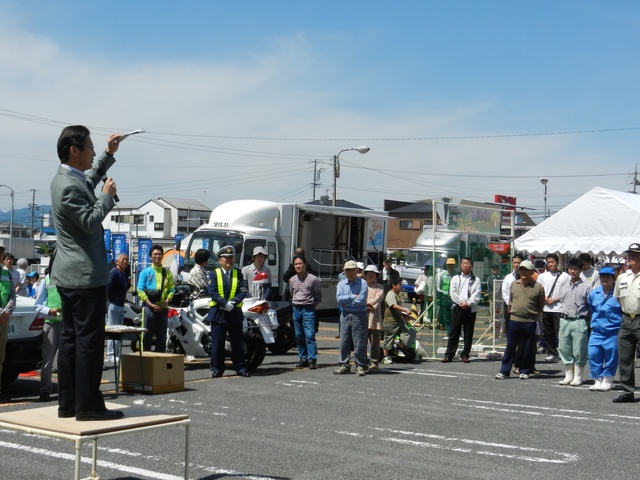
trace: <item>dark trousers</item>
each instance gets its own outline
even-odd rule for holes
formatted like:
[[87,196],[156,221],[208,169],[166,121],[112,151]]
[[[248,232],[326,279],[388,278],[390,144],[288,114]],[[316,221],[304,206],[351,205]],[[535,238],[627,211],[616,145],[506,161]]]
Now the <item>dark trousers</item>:
[[558,355],[558,351],[557,349],[559,328],[561,313],[559,312],[543,312],[542,317],[542,324],[543,336],[547,350],[550,355]]
[[521,362],[519,366],[521,374],[531,374],[533,370],[535,356],[536,340],[536,322],[523,322],[511,321],[509,325],[509,329],[507,337],[507,343],[502,361],[501,373],[507,376],[511,374],[511,369],[514,364],[517,354],[517,349],[522,352]]
[[[525,342],[524,337],[520,337],[517,343],[513,361],[513,366],[519,369],[522,362],[524,354]],[[510,330],[509,326],[510,324],[510,310],[509,306],[505,302],[504,306],[505,312],[504,316],[505,322],[505,328],[507,339],[508,340]],[[535,364],[535,355],[536,353],[534,349],[531,355],[533,364]]]
[[633,394],[635,389],[635,361],[636,349],[640,341],[640,316],[633,319],[627,315],[623,314],[621,323],[621,327],[618,334],[619,379],[624,392]]
[[60,338],[58,361],[59,407],[66,410],[75,410],[75,412],[89,412],[105,410],[105,404],[100,388],[103,366],[105,327],[106,288],[103,286],[91,289],[74,289],[58,287],[62,303],[62,311],[63,325]]
[[155,336],[155,352],[166,353],[168,314],[168,309],[166,308],[156,312],[145,305],[144,310],[144,326],[147,330],[143,336],[143,351],[151,351],[153,337]]
[[223,373],[225,369],[225,341],[228,333],[229,336],[231,349],[231,356],[234,367],[237,373],[246,368],[246,364],[244,355],[243,334],[243,316],[240,309],[234,309],[234,311],[222,313],[223,318],[218,317],[214,317],[211,323],[211,371]]
[[468,358],[470,354],[473,339],[476,317],[476,312],[473,312],[469,309],[462,309],[455,304],[452,311],[451,332],[448,341],[445,357],[450,359],[454,357],[458,347],[460,334],[463,332],[463,348],[460,354],[461,358]]

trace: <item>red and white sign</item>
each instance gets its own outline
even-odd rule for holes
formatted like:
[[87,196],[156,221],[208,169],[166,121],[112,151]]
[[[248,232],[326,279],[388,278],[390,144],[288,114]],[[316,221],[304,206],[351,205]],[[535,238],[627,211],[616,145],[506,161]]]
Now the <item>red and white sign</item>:
[[509,252],[510,246],[508,243],[489,243],[488,247],[493,252],[501,255],[506,254]]

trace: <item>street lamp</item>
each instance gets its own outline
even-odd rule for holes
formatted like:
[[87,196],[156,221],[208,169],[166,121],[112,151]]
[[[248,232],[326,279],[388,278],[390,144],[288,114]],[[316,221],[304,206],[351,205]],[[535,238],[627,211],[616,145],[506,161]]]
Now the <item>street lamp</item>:
[[544,185],[544,205],[543,220],[545,220],[548,218],[547,213],[547,187],[548,179],[546,178],[540,178],[540,183]]
[[12,251],[13,226],[14,222],[14,190],[10,187],[7,185],[0,185],[0,187],[5,187],[9,189],[11,193],[10,192],[11,200],[11,205],[10,226],[9,250],[10,251]]
[[359,147],[351,148],[341,150],[338,154],[333,156],[333,191],[332,206],[335,207],[336,205],[337,184],[336,180],[340,175],[340,167],[339,158],[340,154],[346,151],[357,151],[361,154],[366,154],[371,148],[364,146]]

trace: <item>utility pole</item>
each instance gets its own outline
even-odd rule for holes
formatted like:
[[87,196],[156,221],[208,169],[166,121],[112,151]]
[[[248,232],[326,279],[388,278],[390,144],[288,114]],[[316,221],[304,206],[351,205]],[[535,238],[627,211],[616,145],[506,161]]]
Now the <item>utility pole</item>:
[[637,192],[638,178],[637,180],[638,172],[638,164],[636,163],[634,175],[633,188],[633,193],[636,194]]
[[32,239],[34,236],[34,229],[35,209],[36,206],[35,201],[36,189],[29,189],[32,193],[32,202],[29,206],[31,207],[31,233],[30,235]]
[[320,177],[321,173],[325,171],[325,168],[322,168],[318,169],[317,166],[318,161],[319,160],[315,159],[313,160],[314,166],[314,180],[312,184],[313,188],[313,201],[317,200],[316,199],[316,187],[317,187],[321,186],[320,179]]

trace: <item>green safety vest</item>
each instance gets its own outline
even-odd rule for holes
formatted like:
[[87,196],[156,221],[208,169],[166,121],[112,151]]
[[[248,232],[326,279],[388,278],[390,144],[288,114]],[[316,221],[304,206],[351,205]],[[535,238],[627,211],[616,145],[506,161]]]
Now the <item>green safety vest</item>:
[[[50,309],[56,308],[60,312],[62,305],[61,298],[56,286],[50,283],[50,277],[47,275],[45,278],[45,285],[47,292],[47,297],[46,306]],[[52,316],[45,318],[45,323],[60,323],[62,319],[60,314],[56,317]]]
[[11,281],[10,272],[4,269],[0,268],[0,308],[4,308],[8,303],[10,298],[11,290]]
[[448,295],[449,293],[450,287],[451,277],[446,271],[441,275],[442,283],[441,289],[443,293]]
[[[218,292],[220,296],[224,298],[224,283],[222,275],[222,268],[216,268],[215,270],[217,282]],[[232,271],[232,281],[230,294],[228,299],[234,298],[237,290],[238,282],[238,270],[234,268]],[[211,300],[209,304],[210,307],[214,307],[218,304],[215,300]],[[243,302],[241,302],[237,304],[236,303],[236,307],[241,307]]]

